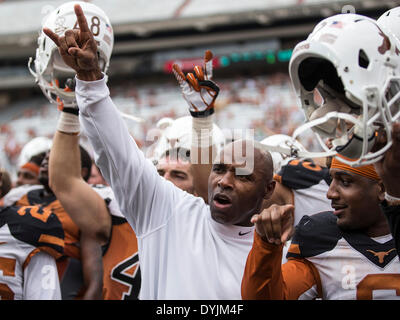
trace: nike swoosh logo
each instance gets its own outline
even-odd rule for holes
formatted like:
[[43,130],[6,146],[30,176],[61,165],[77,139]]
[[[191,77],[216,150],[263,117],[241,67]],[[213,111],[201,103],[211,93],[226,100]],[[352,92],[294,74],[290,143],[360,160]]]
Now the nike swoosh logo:
[[250,231],[243,233],[240,231],[239,234],[239,236],[243,236],[250,233],[252,231]]

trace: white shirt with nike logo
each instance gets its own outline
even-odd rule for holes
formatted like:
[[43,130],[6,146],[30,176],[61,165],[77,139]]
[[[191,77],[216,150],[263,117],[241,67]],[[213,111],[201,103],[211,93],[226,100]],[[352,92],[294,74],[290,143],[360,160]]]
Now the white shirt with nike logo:
[[159,176],[155,167],[138,148],[109,96],[109,91],[104,80],[85,82],[77,79],[76,94],[82,126],[94,149],[96,163],[111,186],[122,211],[137,235],[139,248],[140,266],[143,280],[139,299],[241,299],[241,282],[247,257],[253,243],[254,227],[243,227],[219,224],[211,218],[209,206],[201,199],[176,188],[172,183]]

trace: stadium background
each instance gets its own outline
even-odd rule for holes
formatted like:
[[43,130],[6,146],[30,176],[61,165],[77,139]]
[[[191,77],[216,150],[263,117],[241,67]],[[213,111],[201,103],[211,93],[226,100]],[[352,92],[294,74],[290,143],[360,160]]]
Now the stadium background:
[[[201,63],[206,48],[214,52],[214,79],[220,86],[221,90],[216,107],[216,122],[221,128],[232,129],[253,128],[257,141],[273,133],[291,134],[304,119],[288,75],[288,63],[294,45],[304,39],[317,22],[330,15],[345,12],[354,12],[377,18],[388,9],[400,5],[400,1],[366,0],[358,1],[304,0],[95,0],[90,1],[102,8],[110,18],[115,34],[114,48],[109,71],[109,85],[114,102],[122,112],[144,118],[142,124],[126,119],[132,134],[145,150],[154,143],[145,138],[161,117],[175,118],[188,115],[187,108],[171,70],[172,63],[178,62],[185,72],[192,70],[193,65]],[[27,68],[29,57],[35,57],[38,32],[46,15],[65,1],[20,0],[0,1],[0,143],[1,147],[0,164],[15,177],[20,151],[28,141],[37,136],[52,137],[56,127],[57,108],[46,100]],[[309,136],[300,141],[312,150],[314,146],[313,139]]]

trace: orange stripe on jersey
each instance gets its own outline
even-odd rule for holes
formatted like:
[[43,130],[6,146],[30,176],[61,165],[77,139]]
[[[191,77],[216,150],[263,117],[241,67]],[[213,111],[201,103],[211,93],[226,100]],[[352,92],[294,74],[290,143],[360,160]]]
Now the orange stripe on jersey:
[[295,254],[300,254],[300,249],[298,244],[291,244],[288,250],[288,252]]
[[39,252],[40,252],[40,249],[39,248],[35,248],[35,249],[31,251],[25,260],[23,264],[23,269],[25,269],[29,263],[32,257]]
[[61,257],[62,255],[57,251],[49,247],[38,247],[31,251],[25,260],[23,264],[23,269],[25,269],[27,267],[31,260],[34,255],[40,252],[45,252],[50,255],[55,259],[57,259]]
[[16,260],[11,258],[0,257],[0,270],[2,270],[4,276],[15,276],[15,274]]
[[[60,200],[56,200],[44,207],[51,210],[55,213],[62,225],[65,234],[64,243],[64,255],[74,257],[72,258],[80,259],[80,249],[78,245],[80,241],[80,232],[78,226],[74,223],[70,217],[66,212],[59,201]],[[21,206],[30,206],[34,205],[30,203],[27,195],[24,195],[21,199],[16,202],[16,205]]]
[[47,243],[52,244],[63,247],[64,245],[64,240],[57,237],[45,234],[42,234],[39,239],[38,242],[43,242]]

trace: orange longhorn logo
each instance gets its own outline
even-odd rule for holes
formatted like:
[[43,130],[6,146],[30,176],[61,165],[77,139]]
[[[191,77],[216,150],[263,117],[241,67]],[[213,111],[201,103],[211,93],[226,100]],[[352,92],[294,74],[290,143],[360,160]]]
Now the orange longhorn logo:
[[384,261],[384,257],[388,255],[390,255],[388,254],[394,250],[396,249],[394,248],[386,252],[376,252],[372,250],[366,250],[366,251],[371,253],[375,256],[379,258],[378,259],[379,263],[383,263]]

